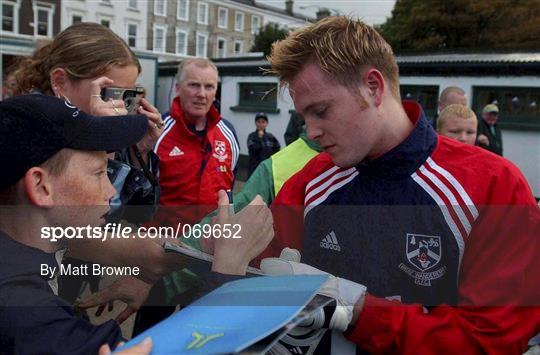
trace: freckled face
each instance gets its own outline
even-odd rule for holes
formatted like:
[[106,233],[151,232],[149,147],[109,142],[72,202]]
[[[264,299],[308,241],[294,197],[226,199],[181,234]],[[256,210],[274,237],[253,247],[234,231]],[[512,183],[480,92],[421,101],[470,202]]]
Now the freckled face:
[[107,175],[107,154],[104,152],[74,151],[69,160],[64,170],[59,176],[51,177],[54,201],[54,205],[59,207],[59,215],[64,225],[81,226],[89,225],[94,226],[101,225],[104,221],[104,216],[109,210],[109,202],[116,192]]

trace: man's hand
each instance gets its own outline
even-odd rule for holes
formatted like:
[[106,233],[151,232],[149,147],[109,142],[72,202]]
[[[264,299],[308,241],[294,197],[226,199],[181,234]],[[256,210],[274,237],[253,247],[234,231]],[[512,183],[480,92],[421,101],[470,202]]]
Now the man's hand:
[[113,308],[113,301],[120,300],[127,304],[126,308],[116,317],[116,321],[120,324],[139,309],[146,299],[150,290],[152,285],[133,277],[124,277],[117,280],[110,285],[85,299],[76,301],[75,305],[80,308],[86,309],[92,307],[99,306],[96,312],[96,316],[100,316],[107,304],[110,312]]
[[264,130],[258,130],[257,133],[258,133],[258,137],[262,139],[264,135]]
[[244,275],[249,262],[263,251],[271,241],[274,235],[272,214],[270,210],[266,205],[261,197],[257,195],[251,203],[242,210],[236,214],[230,214],[229,209],[229,201],[225,191],[220,189],[218,199],[218,214],[215,222],[220,225],[229,224],[233,225],[238,224],[242,227],[238,235],[241,238],[214,238],[214,261],[211,270],[226,274]]
[[487,136],[482,134],[478,136],[477,139],[479,143],[487,146],[489,145],[489,140]]
[[266,258],[261,261],[261,270],[268,275],[310,275],[325,274],[330,276],[327,282],[319,289],[318,294],[327,296],[336,300],[336,308],[329,320],[323,322],[319,322],[320,326],[327,323],[328,328],[344,332],[352,322],[358,318],[363,306],[366,290],[366,286],[344,279],[333,276],[323,271],[306,264],[291,260],[300,260],[299,252],[293,253],[294,249],[285,248],[282,252],[280,258]]
[[[145,355],[150,354],[152,347],[152,341],[150,337],[147,337],[140,343],[130,348],[124,349],[114,353],[120,355]],[[106,344],[100,347],[98,355],[110,355],[111,351],[110,347]],[[121,342],[118,346],[124,345]]]

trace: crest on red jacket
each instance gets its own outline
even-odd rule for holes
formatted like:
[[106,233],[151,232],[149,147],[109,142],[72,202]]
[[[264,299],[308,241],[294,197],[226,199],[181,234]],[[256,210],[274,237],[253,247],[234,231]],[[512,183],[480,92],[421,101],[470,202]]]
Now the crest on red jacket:
[[225,142],[217,140],[214,143],[214,157],[220,161],[220,162],[224,162],[227,158],[229,154],[226,154],[226,146]]

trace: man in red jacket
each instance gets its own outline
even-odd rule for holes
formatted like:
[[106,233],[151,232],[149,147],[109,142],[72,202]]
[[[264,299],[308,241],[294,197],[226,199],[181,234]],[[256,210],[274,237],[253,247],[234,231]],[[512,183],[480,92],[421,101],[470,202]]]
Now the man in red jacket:
[[[273,204],[276,238],[263,256],[277,256],[285,246],[300,249],[303,265],[291,252],[261,261],[261,268],[271,274],[298,274],[327,272],[335,276],[322,290],[338,301],[335,311],[326,312],[324,320],[318,324],[342,332],[362,350],[372,353],[523,353],[529,339],[540,331],[540,288],[536,274],[540,267],[540,213],[525,178],[511,162],[481,150],[437,135],[416,103],[400,101],[398,68],[391,48],[374,29],[361,22],[342,17],[331,17],[297,30],[275,45],[270,60],[274,73],[288,86],[297,111],[306,121],[308,137],[317,141],[325,151],[314,158],[284,185]],[[287,344],[302,348],[302,340],[294,339]]]
[[179,222],[186,223],[195,223],[217,207],[218,191],[232,189],[234,177],[233,171],[238,161],[239,148],[232,131],[222,120],[219,113],[212,104],[217,90],[218,74],[217,68],[210,60],[198,58],[184,60],[180,65],[177,76],[176,93],[170,112],[170,116],[165,119],[165,130],[155,146],[155,151],[160,160],[159,169],[159,178],[161,190],[160,204],[166,206],[196,206],[178,210],[167,221],[163,220],[163,211],[157,217],[163,222],[175,225]]

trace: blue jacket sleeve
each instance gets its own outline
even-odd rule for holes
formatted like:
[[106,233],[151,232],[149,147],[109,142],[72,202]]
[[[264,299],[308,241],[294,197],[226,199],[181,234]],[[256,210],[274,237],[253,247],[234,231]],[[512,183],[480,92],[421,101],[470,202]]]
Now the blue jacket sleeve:
[[8,288],[3,288],[1,297],[0,319],[0,352],[10,354],[97,354],[100,346],[107,343],[113,349],[123,339],[119,328],[115,320],[110,320],[98,326],[94,325],[75,315],[70,305],[49,291],[38,288],[29,293],[28,285],[20,286],[14,285]]

